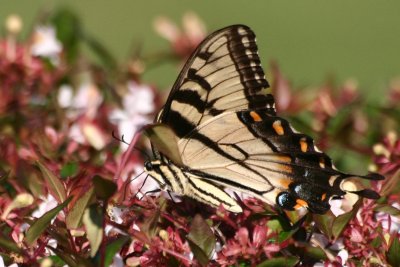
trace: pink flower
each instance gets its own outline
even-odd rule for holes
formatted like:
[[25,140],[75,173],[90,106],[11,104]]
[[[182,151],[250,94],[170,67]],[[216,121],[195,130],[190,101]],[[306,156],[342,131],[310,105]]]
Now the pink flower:
[[237,230],[235,235],[233,239],[229,239],[222,249],[218,254],[216,261],[223,266],[231,265],[236,263],[240,260],[246,260],[250,261],[254,264],[258,263],[264,258],[270,258],[282,248],[286,244],[280,244],[280,245],[266,241],[274,236],[272,234],[268,234],[268,230],[265,225],[255,225],[252,231],[251,240],[249,237],[249,232],[248,228],[242,227]]
[[382,174],[393,174],[400,169],[400,140],[395,132],[391,131],[384,138],[381,143],[374,145],[373,150],[375,154],[374,161],[378,168]]
[[180,58],[185,59],[190,56],[197,46],[206,36],[206,32],[204,24],[198,17],[195,13],[187,12],[183,17],[182,21],[183,31],[181,31],[176,24],[169,19],[165,17],[158,17],[154,22],[154,27],[157,33],[169,41],[175,54]]
[[108,142],[110,138],[104,131],[102,126],[97,122],[99,109],[103,101],[103,98],[99,90],[96,85],[90,82],[83,82],[79,87],[76,94],[73,93],[73,88],[68,85],[62,85],[59,90],[58,99],[59,105],[65,109],[68,118],[73,122],[69,129],[68,137],[78,143],[91,146],[100,151]]
[[319,91],[317,97],[312,103],[311,110],[315,113],[314,128],[318,131],[322,131],[326,126],[327,121],[331,118],[335,116],[340,109],[341,108],[354,102],[359,97],[358,86],[356,82],[352,80],[349,80],[343,85],[338,94],[334,95],[333,90],[330,86],[326,86]]

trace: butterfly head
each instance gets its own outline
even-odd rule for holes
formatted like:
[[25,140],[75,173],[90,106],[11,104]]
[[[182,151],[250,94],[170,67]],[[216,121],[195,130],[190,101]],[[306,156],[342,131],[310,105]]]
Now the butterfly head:
[[146,161],[144,164],[144,168],[145,172],[154,178],[160,185],[162,188],[165,184],[165,181],[162,174],[161,165],[162,165],[160,161],[161,160],[154,160],[152,161]]

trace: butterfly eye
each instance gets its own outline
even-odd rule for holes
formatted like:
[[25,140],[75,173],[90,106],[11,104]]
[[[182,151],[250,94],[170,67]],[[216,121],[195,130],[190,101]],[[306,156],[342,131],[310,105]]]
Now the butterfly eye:
[[153,165],[150,161],[146,161],[144,164],[145,169],[146,171],[150,171],[153,170]]
[[293,210],[295,205],[297,204],[295,199],[287,192],[281,192],[277,197],[276,202],[281,208],[289,210]]

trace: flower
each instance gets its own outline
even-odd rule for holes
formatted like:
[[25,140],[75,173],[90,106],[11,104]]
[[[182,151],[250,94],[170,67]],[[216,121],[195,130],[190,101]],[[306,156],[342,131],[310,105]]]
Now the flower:
[[154,22],[154,27],[157,33],[166,39],[170,42],[174,53],[179,57],[183,59],[188,58],[195,49],[200,42],[204,39],[206,35],[206,31],[204,23],[202,22],[196,14],[192,12],[187,12],[183,17],[182,21],[183,31],[180,30],[176,24],[169,19],[165,17],[158,17]]
[[300,97],[300,92],[295,92],[292,87],[289,80],[286,79],[281,72],[279,67],[276,62],[272,62],[271,66],[272,74],[272,83],[271,87],[272,93],[274,97],[276,106],[276,110],[280,113],[282,112],[295,114],[299,112],[305,106],[306,98],[303,91]]
[[0,40],[0,77],[1,83],[0,92],[1,98],[0,109],[0,113],[6,112],[10,109],[17,109],[21,110],[27,106],[32,102],[42,99],[47,96],[48,92],[52,89],[54,84],[58,79],[61,72],[59,69],[51,69],[50,71],[40,59],[32,56],[27,45],[17,43],[14,39]]
[[31,51],[32,55],[37,56],[46,57],[44,58],[49,58],[54,65],[58,64],[59,59],[59,55],[62,50],[62,45],[60,41],[56,37],[56,33],[54,28],[48,25],[40,25],[36,27],[32,37],[32,42]]
[[73,122],[69,129],[68,137],[80,144],[88,144],[98,150],[104,148],[107,143],[108,138],[103,129],[96,121],[98,118],[98,110],[103,101],[103,98],[96,85],[88,81],[82,83],[79,87],[77,93],[73,95],[73,88],[69,85],[63,85],[59,88],[58,101],[59,106],[65,108],[67,117]]
[[[38,208],[32,212],[32,216],[36,218],[40,218],[41,217],[47,212],[56,207],[58,204],[55,198],[50,194],[49,194],[44,198],[45,197],[41,197],[43,201],[43,202],[39,204]],[[54,219],[53,220],[54,222]]]
[[315,115],[315,119],[313,123],[315,130],[320,131],[323,129],[325,129],[330,118],[334,117],[339,111],[343,107],[347,106],[355,101],[359,98],[358,85],[356,81],[352,80],[347,80],[344,84],[340,89],[339,94],[335,95],[333,94],[333,90],[330,86],[326,86],[320,90],[316,98],[312,103],[311,108]]
[[[399,216],[396,216],[382,212],[378,212],[376,215],[376,220],[380,222],[381,226],[386,230],[390,232],[390,234],[399,233],[400,233],[400,220]],[[391,206],[398,210],[400,210],[400,203],[396,202],[394,202]]]
[[[373,208],[373,202],[370,200],[364,200],[367,204],[361,207],[356,216],[352,219],[344,230],[343,235],[343,244],[348,253],[349,257],[353,260],[359,260],[363,266],[369,266],[369,263],[376,259],[382,258],[387,249],[387,245],[385,241],[380,238],[387,232],[383,228],[383,233],[376,230],[381,228],[380,222],[376,220]],[[375,242],[379,242],[380,245],[376,245]]]
[[13,35],[17,35],[22,30],[23,24],[22,20],[20,16],[15,14],[12,14],[8,16],[6,20],[5,27],[9,33]]
[[64,84],[60,86],[58,94],[58,103],[60,107],[67,109],[67,115],[69,119],[74,120],[78,118],[83,116],[88,119],[94,119],[96,116],[99,108],[103,101],[103,98],[97,86],[93,83],[89,81],[85,81],[80,84],[78,88],[76,93],[73,93],[73,89],[70,85]]
[[381,143],[379,143],[373,146],[373,150],[375,154],[374,161],[378,168],[382,174],[393,174],[400,169],[400,140],[396,132],[390,131],[384,138]]
[[[154,102],[155,96],[152,89],[148,86],[143,84],[139,84],[134,81],[129,81],[127,84],[127,90],[126,94],[122,99],[122,109],[115,109],[110,113],[109,118],[110,122],[117,125],[119,133],[124,136],[124,140],[130,142],[140,127],[151,122],[149,115],[153,113],[155,109],[155,104]],[[128,146],[121,141],[121,149],[126,150]]]
[[272,257],[272,255],[278,252],[281,248],[281,246],[285,246],[285,244],[276,244],[268,241],[275,235],[271,232],[267,230],[269,229],[262,225],[255,225],[252,231],[252,238],[249,237],[249,229],[244,227],[239,228],[236,233],[233,239],[229,239],[225,245],[219,253],[216,260],[220,265],[225,266],[233,265],[240,260],[246,260],[250,261],[253,265],[263,258],[260,256],[264,255],[268,258]]

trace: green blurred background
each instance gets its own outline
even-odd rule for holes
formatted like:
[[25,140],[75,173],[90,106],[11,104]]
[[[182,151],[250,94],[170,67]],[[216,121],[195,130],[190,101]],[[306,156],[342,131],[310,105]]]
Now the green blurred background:
[[[153,20],[160,15],[167,16],[180,25],[182,15],[187,11],[194,11],[205,23],[209,32],[228,25],[240,23],[248,25],[253,28],[257,35],[261,57],[267,70],[271,60],[276,60],[284,73],[292,82],[295,87],[319,85],[330,78],[338,83],[349,78],[358,79],[362,90],[367,90],[370,97],[382,97],[381,92],[392,78],[400,75],[400,2],[393,0],[378,1],[372,0],[346,0],[326,1],[314,0],[292,1],[286,0],[258,1],[184,1],[180,0],[158,1],[130,1],[126,0],[112,1],[107,0],[85,1],[73,0],[3,1],[0,10],[0,17],[3,22],[7,15],[14,13],[18,14],[23,18],[25,35],[39,14],[54,10],[60,6],[71,7],[79,16],[86,31],[94,35],[122,63],[128,56],[135,45],[141,45],[145,53],[169,50],[169,43],[156,34],[153,28]],[[158,67],[145,74],[145,79],[163,88],[168,87],[174,82],[178,72],[176,64],[169,63]]]

